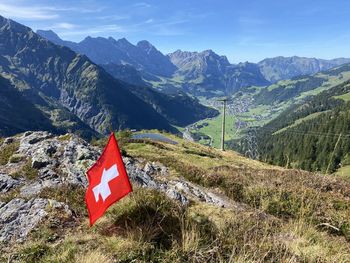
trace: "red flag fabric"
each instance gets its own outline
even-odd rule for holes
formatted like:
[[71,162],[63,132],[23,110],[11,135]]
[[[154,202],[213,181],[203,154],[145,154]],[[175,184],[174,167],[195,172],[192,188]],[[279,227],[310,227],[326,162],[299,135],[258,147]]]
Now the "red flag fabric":
[[92,226],[105,212],[111,205],[125,196],[132,191],[132,189],[120,152],[114,133],[109,136],[109,140],[102,154],[96,163],[88,170],[87,174],[89,183],[85,197],[90,219],[90,226]]

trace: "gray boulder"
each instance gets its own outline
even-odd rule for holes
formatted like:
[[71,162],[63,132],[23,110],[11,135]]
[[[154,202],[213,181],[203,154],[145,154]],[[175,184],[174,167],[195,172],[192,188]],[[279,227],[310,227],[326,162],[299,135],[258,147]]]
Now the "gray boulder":
[[50,200],[46,199],[42,199],[38,198],[27,201],[23,199],[16,198],[4,205],[0,209],[0,242],[7,242],[13,240],[20,241],[18,242],[24,241],[28,234],[32,230],[48,215],[47,211],[49,207],[56,209],[61,209],[65,212],[69,214],[71,213],[68,208],[65,204]]
[[19,185],[20,183],[19,181],[13,178],[12,177],[5,174],[1,174],[0,172],[0,193],[5,193]]

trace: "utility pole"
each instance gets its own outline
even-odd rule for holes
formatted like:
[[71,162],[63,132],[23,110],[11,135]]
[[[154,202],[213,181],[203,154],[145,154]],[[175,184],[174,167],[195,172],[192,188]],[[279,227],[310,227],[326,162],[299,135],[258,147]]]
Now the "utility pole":
[[221,101],[223,102],[222,119],[222,126],[221,143],[221,150],[224,151],[225,151],[225,144],[224,146],[225,140],[225,122],[226,108],[226,104],[228,100],[227,98],[222,98],[224,99],[220,99],[217,101]]

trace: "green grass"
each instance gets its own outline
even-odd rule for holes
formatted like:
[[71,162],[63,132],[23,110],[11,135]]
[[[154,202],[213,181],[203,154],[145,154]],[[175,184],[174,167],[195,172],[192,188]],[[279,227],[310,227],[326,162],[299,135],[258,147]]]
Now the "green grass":
[[8,163],[12,155],[17,151],[19,147],[19,143],[15,141],[9,144],[5,145],[3,145],[0,149],[0,165],[4,165]]
[[[201,127],[198,131],[211,137],[212,139],[213,147],[218,148],[220,145],[221,141],[222,119],[222,114],[221,114],[215,118],[203,120],[196,123],[197,124],[209,123],[207,124],[209,125]],[[225,124],[225,140],[230,140],[234,138],[235,138],[235,131],[234,124],[236,119],[232,116],[226,115]]]
[[332,97],[336,99],[341,99],[345,101],[346,102],[350,101],[350,93],[348,93],[341,95]]
[[346,166],[345,166],[339,169],[338,170],[335,174],[339,176],[345,177],[346,178],[350,178],[350,165]]
[[32,161],[33,160],[29,159],[21,166],[20,165],[20,169],[10,175],[13,177],[24,177],[28,179],[33,181],[33,180],[37,179],[38,175],[38,170],[32,167]]

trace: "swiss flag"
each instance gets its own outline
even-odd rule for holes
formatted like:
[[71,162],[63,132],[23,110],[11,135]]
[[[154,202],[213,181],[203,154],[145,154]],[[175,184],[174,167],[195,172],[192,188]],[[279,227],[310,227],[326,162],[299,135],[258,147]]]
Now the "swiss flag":
[[132,191],[132,189],[120,152],[117,142],[113,133],[109,136],[109,140],[102,154],[98,160],[87,172],[89,184],[85,197],[90,219],[90,227],[94,224],[96,220],[100,218],[109,207],[114,203],[119,200]]

